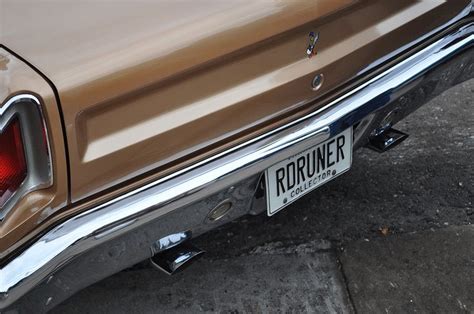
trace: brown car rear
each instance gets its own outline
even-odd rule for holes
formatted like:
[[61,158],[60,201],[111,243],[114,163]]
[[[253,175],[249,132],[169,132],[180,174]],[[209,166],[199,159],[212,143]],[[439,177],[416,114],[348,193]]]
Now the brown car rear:
[[[94,210],[102,205],[173,175],[275,130],[328,105],[384,71],[403,61],[472,20],[471,2],[467,0],[431,1],[334,0],[300,1],[169,1],[141,2],[21,1],[5,0],[0,3],[3,18],[0,22],[0,100],[4,104],[15,94],[30,93],[38,96],[45,114],[51,148],[53,186],[24,196],[0,223],[0,257],[6,265],[42,236],[59,224],[87,210]],[[319,35],[313,58],[308,58],[306,52],[311,32]],[[316,75],[321,80],[317,89],[311,84]]]

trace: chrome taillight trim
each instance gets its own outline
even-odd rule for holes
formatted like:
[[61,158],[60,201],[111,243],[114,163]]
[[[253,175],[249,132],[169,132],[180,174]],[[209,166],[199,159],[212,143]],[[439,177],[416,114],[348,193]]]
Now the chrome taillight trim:
[[53,180],[53,174],[51,156],[51,151],[47,126],[39,98],[32,94],[25,93],[14,96],[8,99],[0,109],[0,132],[2,132],[14,118],[18,118],[22,133],[23,145],[27,167],[27,173],[26,177],[20,186],[10,197],[3,207],[0,207],[0,223],[4,220],[7,215],[15,206],[21,198],[31,192],[52,186]]

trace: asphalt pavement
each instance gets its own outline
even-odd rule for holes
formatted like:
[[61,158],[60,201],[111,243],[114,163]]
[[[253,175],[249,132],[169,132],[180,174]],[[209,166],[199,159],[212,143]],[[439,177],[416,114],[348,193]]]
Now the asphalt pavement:
[[350,171],[297,201],[270,219],[266,214],[244,217],[196,239],[195,244],[207,251],[206,255],[183,272],[170,277],[152,269],[145,263],[110,277],[80,292],[56,308],[53,313],[193,313],[197,312],[250,313],[308,312],[313,313],[474,313],[474,228],[472,224],[474,209],[474,79],[443,93],[396,126],[411,136],[398,147],[381,155],[366,149],[355,151],[353,165]]

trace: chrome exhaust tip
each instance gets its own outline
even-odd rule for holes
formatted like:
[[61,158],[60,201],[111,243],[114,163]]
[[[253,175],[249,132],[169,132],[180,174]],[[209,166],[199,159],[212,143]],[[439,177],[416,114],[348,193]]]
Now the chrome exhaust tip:
[[402,132],[397,130],[390,127],[390,128],[384,130],[376,135],[369,138],[369,142],[367,145],[367,147],[377,152],[381,153],[385,152],[394,147],[398,145],[405,140],[408,136],[408,134]]
[[171,248],[163,251],[154,255],[150,259],[151,265],[156,269],[160,270],[169,275],[173,275],[177,272],[182,270],[191,264],[192,261],[196,261],[200,257],[206,252],[187,242],[185,242]]

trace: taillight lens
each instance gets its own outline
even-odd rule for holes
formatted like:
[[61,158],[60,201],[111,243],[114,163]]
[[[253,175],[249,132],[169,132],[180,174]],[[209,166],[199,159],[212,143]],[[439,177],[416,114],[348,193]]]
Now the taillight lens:
[[20,186],[27,176],[27,170],[21,130],[19,120],[15,118],[6,126],[0,134],[0,207],[4,205],[8,200]]
[[52,176],[51,159],[45,121],[42,113],[40,100],[35,96],[28,94],[21,94],[8,99],[0,108],[0,225],[6,218],[9,212],[16,209],[20,201],[26,194],[35,193],[39,190],[49,188],[52,184]]

